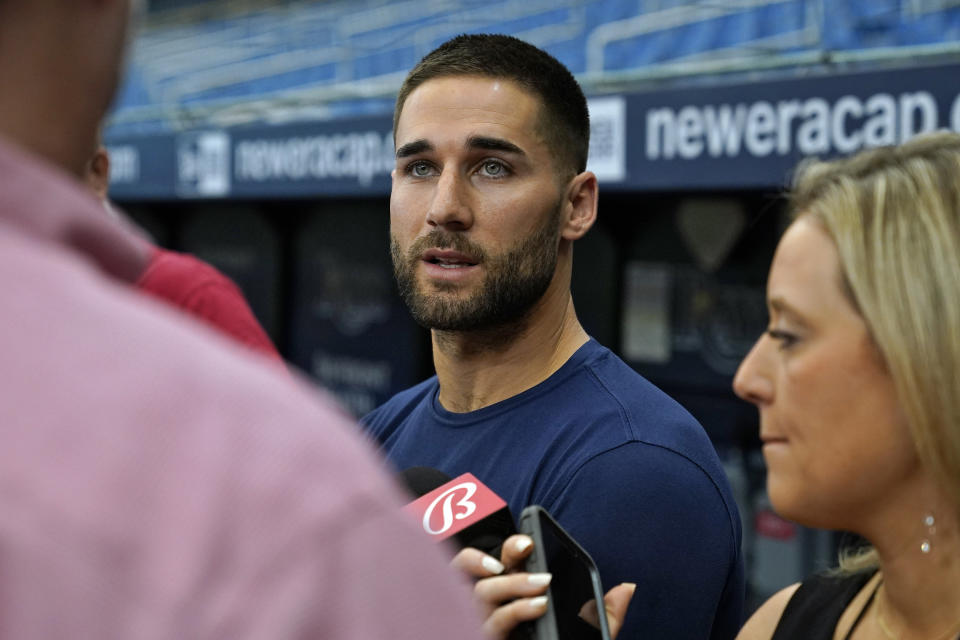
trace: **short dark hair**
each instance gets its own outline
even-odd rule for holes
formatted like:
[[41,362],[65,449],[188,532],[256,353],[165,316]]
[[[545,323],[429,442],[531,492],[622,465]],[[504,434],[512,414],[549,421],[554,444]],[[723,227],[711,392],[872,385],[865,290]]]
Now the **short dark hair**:
[[589,117],[586,98],[571,72],[555,58],[537,47],[511,36],[496,34],[459,35],[446,42],[425,56],[409,73],[400,89],[396,104],[393,123],[395,132],[405,101],[416,88],[431,79],[454,76],[477,76],[511,80],[538,98],[542,104],[538,131],[558,159],[558,167],[575,174],[585,171],[589,144]]

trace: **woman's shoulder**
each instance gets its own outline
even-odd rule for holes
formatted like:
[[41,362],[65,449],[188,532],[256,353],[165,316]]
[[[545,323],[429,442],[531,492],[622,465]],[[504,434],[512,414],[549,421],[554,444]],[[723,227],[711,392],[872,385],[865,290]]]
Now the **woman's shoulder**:
[[809,640],[834,638],[838,628],[851,627],[863,601],[873,589],[874,578],[878,578],[874,572],[839,575],[831,573],[811,575],[801,583],[797,583],[783,589],[766,601],[746,623],[738,636],[738,640],[761,640],[799,638]]
[[741,629],[736,640],[767,640],[771,639],[787,605],[802,584],[798,582],[781,590],[768,599],[765,603],[758,608]]

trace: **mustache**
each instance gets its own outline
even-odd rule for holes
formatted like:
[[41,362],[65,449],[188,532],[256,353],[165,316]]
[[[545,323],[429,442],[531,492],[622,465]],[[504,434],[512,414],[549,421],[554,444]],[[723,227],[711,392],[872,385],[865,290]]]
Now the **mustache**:
[[430,249],[449,249],[464,254],[477,263],[485,261],[487,257],[486,251],[478,245],[471,242],[461,234],[451,233],[442,229],[435,229],[416,240],[408,250],[407,259],[412,262],[417,261],[424,252]]

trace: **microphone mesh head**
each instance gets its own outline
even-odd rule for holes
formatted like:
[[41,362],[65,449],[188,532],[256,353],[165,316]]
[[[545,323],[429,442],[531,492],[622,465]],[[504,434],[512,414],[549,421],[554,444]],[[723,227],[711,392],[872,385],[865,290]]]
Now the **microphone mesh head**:
[[408,468],[401,472],[400,477],[402,482],[415,497],[420,497],[439,487],[453,479],[453,478],[442,472],[436,469],[428,467],[419,466]]

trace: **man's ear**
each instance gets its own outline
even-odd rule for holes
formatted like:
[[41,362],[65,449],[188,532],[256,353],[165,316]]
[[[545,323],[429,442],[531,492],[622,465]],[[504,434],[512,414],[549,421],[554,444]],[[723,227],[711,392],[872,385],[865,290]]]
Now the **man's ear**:
[[100,199],[106,200],[109,187],[109,180],[110,166],[109,155],[105,147],[101,145],[96,151],[90,161],[85,178],[88,185]]
[[569,184],[564,198],[564,207],[567,213],[561,232],[561,238],[572,241],[581,238],[594,224],[597,214],[598,188],[596,176],[592,172],[586,171],[575,176]]

